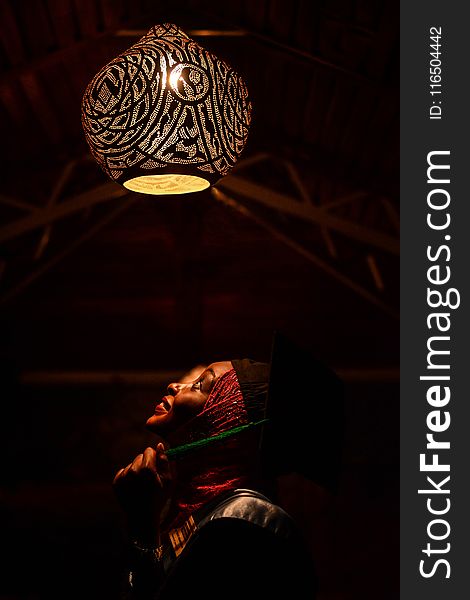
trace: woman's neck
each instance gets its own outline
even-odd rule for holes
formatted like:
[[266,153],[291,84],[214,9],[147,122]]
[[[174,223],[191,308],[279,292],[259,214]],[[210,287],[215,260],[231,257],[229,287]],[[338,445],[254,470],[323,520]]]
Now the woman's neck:
[[188,516],[219,495],[229,490],[249,486],[249,477],[242,474],[239,469],[232,466],[209,468],[204,471],[185,478],[179,481],[178,490],[175,499],[178,508],[178,512]]

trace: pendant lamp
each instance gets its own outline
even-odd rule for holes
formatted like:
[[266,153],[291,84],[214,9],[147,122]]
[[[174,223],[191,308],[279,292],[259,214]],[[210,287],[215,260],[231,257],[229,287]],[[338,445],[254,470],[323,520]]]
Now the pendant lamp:
[[247,141],[252,109],[245,82],[228,64],[203,48],[174,24],[155,25],[134,45],[114,59],[99,71],[87,87],[82,102],[82,124],[92,155],[109,177],[130,190],[148,194],[180,194],[204,190],[228,173],[235,164]]

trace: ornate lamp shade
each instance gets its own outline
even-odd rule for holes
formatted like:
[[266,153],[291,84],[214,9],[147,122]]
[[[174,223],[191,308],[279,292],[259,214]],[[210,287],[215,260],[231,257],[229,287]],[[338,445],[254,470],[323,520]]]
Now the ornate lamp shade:
[[87,87],[82,102],[82,123],[87,141],[94,157],[109,177],[130,190],[150,194],[179,194],[203,190],[228,173],[236,162],[246,144],[251,117],[251,106],[246,85],[241,77],[223,61],[204,49],[174,24],[156,25],[135,44],[100,70]]

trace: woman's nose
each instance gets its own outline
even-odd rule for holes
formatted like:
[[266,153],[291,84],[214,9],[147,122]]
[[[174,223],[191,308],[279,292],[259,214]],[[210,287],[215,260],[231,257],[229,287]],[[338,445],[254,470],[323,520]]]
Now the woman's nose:
[[170,383],[167,387],[167,391],[169,395],[175,396],[180,391],[183,386],[183,384],[179,383]]

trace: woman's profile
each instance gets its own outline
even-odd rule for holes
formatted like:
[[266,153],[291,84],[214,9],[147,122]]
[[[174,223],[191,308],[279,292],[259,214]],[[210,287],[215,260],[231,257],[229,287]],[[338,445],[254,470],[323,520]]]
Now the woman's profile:
[[[127,516],[131,541],[128,594],[132,598],[184,599],[189,595],[210,600],[214,598],[314,598],[316,585],[313,567],[302,537],[292,519],[275,501],[273,482],[278,471],[304,470],[306,456],[298,457],[309,446],[318,448],[318,440],[302,440],[292,432],[292,424],[297,421],[298,436],[304,436],[305,421],[313,413],[310,406],[303,415],[299,407],[304,403],[295,400],[296,379],[288,360],[282,360],[282,378],[272,370],[279,371],[280,353],[278,341],[270,365],[246,359],[211,363],[194,381],[171,383],[147,421],[147,428],[166,441],[146,449],[115,475],[114,486],[118,499]],[[323,371],[316,384],[317,395],[330,386],[330,405],[335,399],[335,377]],[[182,458],[173,461],[168,460],[175,448],[182,450]],[[318,417],[331,416],[333,412],[322,410],[318,402]],[[319,462],[333,466],[330,455],[329,460]],[[288,395],[289,379],[293,391]],[[323,430],[331,429],[325,421]],[[319,427],[310,427],[311,434]],[[292,460],[302,466],[291,465]]]

